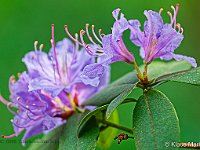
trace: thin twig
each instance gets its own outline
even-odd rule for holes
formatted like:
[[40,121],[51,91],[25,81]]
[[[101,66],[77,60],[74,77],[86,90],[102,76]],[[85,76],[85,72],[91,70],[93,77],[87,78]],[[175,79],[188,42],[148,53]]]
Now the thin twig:
[[99,118],[96,118],[97,122],[99,122],[107,125],[111,127],[119,129],[127,132],[131,134],[133,134],[133,133],[132,129],[126,127],[116,124],[113,123]]

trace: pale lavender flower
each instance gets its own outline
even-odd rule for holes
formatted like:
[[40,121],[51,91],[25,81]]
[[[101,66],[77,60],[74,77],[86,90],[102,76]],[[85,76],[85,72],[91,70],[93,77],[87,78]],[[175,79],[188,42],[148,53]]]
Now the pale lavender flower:
[[103,73],[96,78],[91,77],[88,81],[80,75],[83,73],[83,69],[89,65],[95,63],[95,58],[90,56],[83,47],[79,52],[77,41],[75,46],[69,39],[64,39],[55,45],[54,40],[54,27],[52,24],[52,38],[51,42],[52,44],[52,48],[48,54],[47,54],[41,50],[37,50],[36,44],[35,47],[35,51],[29,52],[23,59],[23,61],[26,65],[28,69],[29,74],[33,77],[29,84],[29,91],[37,90],[41,89],[51,93],[52,97],[58,95],[63,89],[69,93],[72,87],[76,83],[80,83],[84,82],[85,85],[91,85],[97,87],[106,85],[109,81],[109,67],[104,68]]
[[[94,83],[88,82],[81,77],[84,68],[93,63],[94,65],[95,59],[87,53],[84,49],[78,51],[78,44],[75,45],[67,39],[59,42],[55,46],[54,39],[54,26],[52,26],[52,38],[51,42],[53,47],[48,54],[42,51],[43,44],[40,46],[40,50],[37,50],[37,41],[35,44],[35,51],[29,52],[23,59],[28,69],[28,73],[25,72],[20,75],[18,81],[15,80],[14,75],[10,79],[9,85],[11,96],[10,94],[11,103],[0,96],[0,101],[7,105],[9,111],[15,115],[14,119],[10,120],[13,124],[15,133],[9,136],[2,136],[5,138],[10,138],[16,136],[26,129],[26,131],[22,140],[23,142],[30,137],[53,129],[66,122],[67,119],[77,111],[82,111],[86,108],[81,104],[104,87],[109,83],[110,75],[109,65],[107,66],[102,75],[98,79],[98,85],[93,86]],[[10,108],[14,107],[18,109],[17,113]],[[93,74],[95,70],[88,70],[88,73]],[[89,80],[96,80],[91,75]]]
[[[0,101],[7,105],[8,110],[15,116],[14,119],[11,119],[14,129],[14,134],[7,136],[4,135],[1,137],[6,138],[11,138],[18,135],[19,134],[23,131],[26,130],[26,131],[22,140],[23,145],[25,141],[25,140],[30,137],[50,130],[60,125],[64,122],[66,122],[61,118],[55,116],[61,113],[62,113],[62,107],[58,107],[56,104],[56,99],[54,99],[48,95],[43,92],[39,91],[35,91],[31,92],[28,91],[28,84],[31,79],[28,75],[28,74],[24,72],[20,76],[18,81],[16,81],[14,76],[11,76],[10,79],[9,83],[10,91],[11,95],[10,96],[11,102],[10,102],[6,100],[1,96],[0,97]],[[16,113],[12,108],[14,108],[18,109]]]
[[[101,75],[102,75],[106,68],[106,66],[110,65],[112,63],[119,61],[123,61],[131,64],[135,60],[133,54],[129,52],[124,43],[122,36],[123,36],[123,32],[127,30],[128,28],[128,22],[122,13],[120,15],[120,9],[115,9],[112,14],[115,19],[115,21],[112,30],[112,34],[108,34],[108,35],[101,34],[101,29],[99,29],[99,36],[97,36],[95,32],[94,25],[92,25],[92,33],[95,39],[93,39],[89,32],[89,24],[86,24],[86,30],[81,30],[80,33],[80,42],[69,33],[68,28],[69,27],[65,26],[66,33],[67,33],[69,37],[85,48],[88,53],[89,54],[95,57],[97,57],[97,61],[99,61],[93,64],[89,65],[85,68],[83,72],[82,77],[84,77],[87,82],[98,82],[98,80],[94,81],[90,80],[92,76],[92,78],[97,78]],[[85,34],[86,34],[91,43],[90,44],[86,44],[83,38],[84,33]],[[95,43],[96,40],[99,44]]]
[[178,61],[181,60],[186,60],[194,67],[198,66],[194,58],[189,57],[177,54],[174,54],[174,50],[179,47],[180,44],[184,37],[183,34],[183,28],[181,28],[180,24],[176,24],[176,19],[179,7],[179,4],[177,4],[175,9],[172,5],[171,7],[174,12],[173,16],[169,11],[168,13],[170,17],[171,22],[168,24],[163,22],[163,20],[161,16],[161,13],[163,9],[161,8],[159,12],[151,11],[153,10],[145,11],[144,10],[144,14],[147,18],[147,21],[145,21],[144,26],[144,31],[143,33],[140,29],[141,23],[137,20],[129,20],[129,27],[131,31],[130,38],[132,42],[136,45],[141,47],[140,52],[141,56],[144,60],[144,62],[149,63],[151,63],[155,58],[159,58],[163,60],[169,60],[174,59]]

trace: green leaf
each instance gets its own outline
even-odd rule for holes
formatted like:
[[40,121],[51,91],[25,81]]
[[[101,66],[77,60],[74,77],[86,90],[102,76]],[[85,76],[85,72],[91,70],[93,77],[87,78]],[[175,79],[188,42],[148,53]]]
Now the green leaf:
[[[109,127],[104,130],[100,132],[100,135],[98,141],[98,145],[101,149],[105,149],[105,150],[109,148],[111,145],[113,141],[113,137],[115,137],[117,133],[118,129],[111,127]],[[112,114],[108,120],[109,121],[113,123],[114,123],[118,124],[119,122],[118,113],[116,109]]]
[[[86,124],[91,117],[97,115],[99,113],[100,113],[106,109],[108,109],[106,108],[110,105],[108,104],[98,107],[95,109],[91,111],[83,117],[78,126],[78,127],[77,131],[79,135],[79,132],[82,126],[84,126],[84,124]],[[126,99],[123,101],[123,105],[125,103],[132,102],[136,102],[137,100],[130,98]]]
[[112,100],[108,107],[106,113],[106,118],[108,119],[115,110],[124,100],[131,92],[134,87],[131,87],[131,88],[124,91],[115,98],[114,98],[113,102]]
[[178,82],[185,83],[189,84],[196,85],[200,86],[200,67],[196,68],[193,68],[193,69],[180,72],[169,74],[159,77],[156,81],[156,82],[161,84],[162,83],[169,81]]
[[123,92],[128,90],[129,89],[134,87],[136,85],[134,84],[128,84],[112,85],[111,83],[111,85],[102,90],[90,99],[83,103],[83,105],[101,106],[109,103],[114,99],[114,98],[118,96]]
[[37,139],[28,149],[29,150],[40,150],[38,149],[47,150],[57,150],[59,145],[59,139],[61,132],[63,128],[63,124],[62,126],[58,127],[52,131],[48,133],[49,134],[43,136],[41,139]]
[[179,142],[180,130],[179,125],[179,121],[175,110],[172,104],[169,100],[164,94],[160,92],[155,90],[151,90],[144,95],[146,96],[141,96],[138,101],[135,107],[133,115],[133,131],[135,139],[136,146],[138,150],[145,150],[149,149],[152,150],[156,149],[167,150],[170,148],[165,146],[165,145],[171,142]]
[[191,66],[188,62],[184,61],[174,61],[170,62],[155,62],[151,63],[148,67],[148,75],[149,79],[158,78],[160,76],[162,76],[166,74],[170,74],[172,73],[181,71],[190,69],[191,67]]
[[[134,71],[127,74],[122,77],[111,84],[110,85],[99,92],[91,98],[83,103],[83,105],[85,105],[90,106],[88,105],[97,106],[101,106],[109,103],[123,92],[128,90],[128,89],[132,88],[137,84],[138,80],[137,75],[137,73],[134,69]],[[149,79],[151,79],[156,78],[165,74],[167,74],[179,71],[185,70],[191,68],[191,64],[190,66],[186,61],[180,61],[178,62],[152,62],[148,67],[148,73]],[[143,65],[139,68],[142,70],[143,69]]]
[[88,113],[83,113],[85,114],[76,114],[71,117],[70,118],[67,122],[66,125],[63,130],[61,135],[60,140],[59,150],[68,150],[66,149],[75,150],[95,150],[96,146],[96,144],[99,134],[99,130],[98,125],[94,117],[90,118],[88,122],[83,126],[80,132],[79,136],[78,137],[77,130],[78,126],[83,117]]
[[99,113],[104,110],[108,107],[108,103],[107,105],[104,105],[100,107],[98,107],[95,109],[91,111],[86,115],[82,118],[79,124],[77,129],[77,133],[79,134],[81,127],[86,124],[91,117]]

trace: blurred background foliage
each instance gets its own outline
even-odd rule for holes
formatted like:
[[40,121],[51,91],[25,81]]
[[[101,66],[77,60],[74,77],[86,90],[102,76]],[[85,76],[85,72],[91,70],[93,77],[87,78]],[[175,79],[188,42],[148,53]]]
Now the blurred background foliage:
[[[7,98],[9,97],[8,82],[9,77],[25,70],[25,66],[21,61],[23,55],[33,49],[33,44],[35,40],[38,40],[40,44],[44,43],[44,51],[48,51],[50,47],[51,28],[51,24],[55,23],[55,31],[56,41],[62,40],[66,35],[63,26],[67,23],[72,34],[85,27],[85,23],[94,24],[98,28],[102,28],[104,33],[110,33],[114,20],[111,13],[114,9],[119,7],[125,15],[127,19],[139,19],[142,23],[145,19],[143,12],[146,8],[158,11],[162,6],[164,9],[163,16],[165,21],[169,21],[169,17],[167,16],[166,12],[170,10],[170,6],[180,2],[180,10],[178,16],[178,20],[184,28],[184,32],[185,38],[181,45],[175,52],[195,57],[199,63],[200,61],[199,38],[200,32],[199,28],[200,18],[199,0],[148,0],[83,0],[36,0],[32,1],[18,0],[1,0],[0,3],[0,92]],[[199,142],[200,136],[200,129],[199,131],[200,121],[199,117],[200,111],[200,88],[188,85],[173,83],[169,83],[158,87],[170,98],[176,109],[180,120],[181,132],[181,138],[182,142],[192,141]],[[0,103],[0,134],[8,135],[13,133],[13,129],[10,120],[13,116],[7,110],[6,106]],[[132,111],[133,105],[124,105],[119,107],[120,124],[131,127]],[[111,80],[113,81],[133,69],[133,66],[120,62],[112,65],[112,75]],[[135,55],[138,62],[142,63],[141,59],[138,54],[138,47],[134,46],[129,40],[129,32],[126,32],[124,36],[125,42],[127,46]],[[117,141],[113,142],[111,149],[133,149],[134,147],[132,140],[124,141],[118,146]],[[7,143],[5,138],[4,143],[0,143],[0,149],[13,149],[18,150],[23,149],[27,149],[27,147],[23,148],[20,143],[15,144]],[[131,94],[133,97],[137,98],[141,93],[140,89]],[[20,140],[22,136],[22,135],[12,139],[16,140]]]

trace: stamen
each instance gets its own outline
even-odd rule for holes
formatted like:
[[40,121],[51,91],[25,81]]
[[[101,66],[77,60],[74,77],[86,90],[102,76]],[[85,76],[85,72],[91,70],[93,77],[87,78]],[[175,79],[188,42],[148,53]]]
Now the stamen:
[[42,43],[39,48],[40,50],[41,52],[44,46]]
[[53,67],[54,77],[55,83],[57,81],[56,78],[56,67],[53,61],[53,57],[51,55],[50,57],[51,63]]
[[178,30],[179,33],[180,31],[180,29],[181,27],[179,23],[178,24],[177,22],[176,27]]
[[174,21],[174,28],[176,28],[176,8],[175,10],[174,6],[171,6],[172,11],[173,9],[174,15],[172,21],[172,25],[173,23]]
[[34,50],[37,51],[37,49],[38,41],[35,41],[34,44]]
[[87,44],[84,42],[83,36],[85,33],[85,31],[84,30],[80,30],[80,38],[83,46],[86,47]]
[[9,79],[9,83],[12,84],[16,83],[15,76],[13,74]]
[[19,101],[18,104],[20,106],[27,110],[29,110],[32,114],[37,115],[39,115],[33,112],[33,111],[29,109],[29,106],[28,108],[25,106]]
[[92,51],[89,49],[89,45],[85,43],[84,39],[83,38],[83,34],[84,36],[85,32],[86,31],[82,30],[80,32],[80,37],[82,44],[87,50],[87,52],[91,55],[93,55]]
[[75,49],[74,53],[75,52],[74,56],[75,54],[75,57],[77,53],[76,52],[78,52],[79,47],[78,40],[78,34],[76,32],[75,36],[76,40],[75,44],[76,42]]
[[101,40],[98,38],[94,30],[94,25],[92,25],[92,31],[94,36],[98,42],[102,44]]
[[8,136],[3,135],[0,137],[5,138],[12,138],[16,136],[24,130],[24,128],[15,133]]
[[78,41],[78,34],[76,32],[75,37],[76,41],[75,44],[73,54],[72,60],[70,64],[70,67],[75,60],[76,60],[78,49],[79,49],[79,45],[77,41]]
[[173,23],[172,21],[173,17],[172,19],[172,14],[168,11],[167,13],[170,17],[170,23],[172,26]]
[[9,105],[10,102],[4,99],[0,93],[0,100],[3,104],[8,105]]
[[86,24],[86,33],[90,41],[94,44],[96,44],[93,40],[89,33],[88,29],[89,25],[90,24]]
[[172,21],[171,25],[172,24],[174,23],[174,28],[176,28],[176,19],[178,12],[179,6],[181,5],[177,4],[175,9],[175,7],[174,6],[171,6],[172,11],[173,9],[174,15]]
[[14,105],[10,102],[7,104],[7,109],[14,115],[19,115],[17,113],[12,110],[11,109],[10,107]]
[[16,122],[13,121],[12,123],[14,123],[12,124],[18,128],[23,128],[21,129],[27,128],[31,126],[32,126],[33,122],[34,121],[32,121],[25,126],[23,126],[19,125],[19,120],[16,120]]
[[101,33],[102,31],[102,29],[99,29],[99,36],[102,40],[103,38],[105,35],[106,34]]
[[180,28],[181,32],[180,30],[180,33],[183,34],[184,30],[183,28]]
[[57,55],[55,46],[54,33],[54,24],[52,24],[52,37],[51,41],[52,47],[54,51],[55,60],[56,62],[56,66],[59,77],[61,78],[60,71],[59,72],[59,67]]
[[162,8],[160,8],[159,13],[161,16],[161,12],[162,13],[164,9]]
[[67,34],[70,38],[71,39],[75,42],[78,42],[79,45],[83,46],[82,43],[81,43],[74,38],[69,32],[68,30],[68,26],[66,25],[65,24],[64,28]]
[[102,37],[106,36],[104,35],[106,34],[101,34]]
[[18,102],[20,99],[20,97],[17,97]]
[[31,118],[29,114],[27,113],[30,111],[26,111],[26,114],[29,119],[33,121],[37,121],[37,120],[42,117],[39,116],[35,118]]
[[21,74],[20,72],[18,73],[17,74],[18,78],[20,78]]

